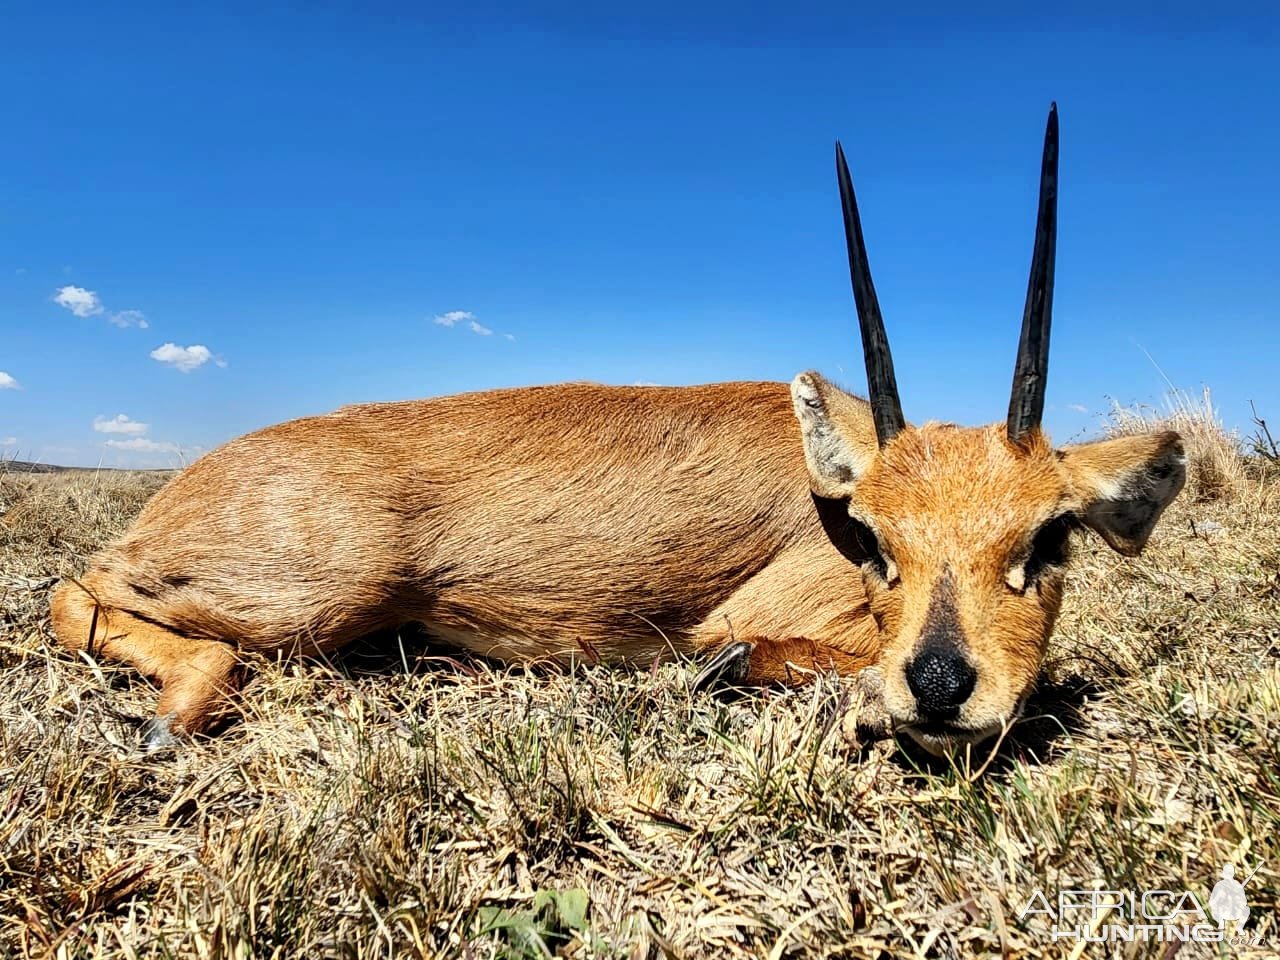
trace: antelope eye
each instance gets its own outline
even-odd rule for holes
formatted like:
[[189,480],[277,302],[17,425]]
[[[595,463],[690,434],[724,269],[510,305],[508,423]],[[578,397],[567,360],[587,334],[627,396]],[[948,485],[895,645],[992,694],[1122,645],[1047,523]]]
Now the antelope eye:
[[1068,559],[1071,533],[1078,527],[1079,522],[1073,514],[1065,514],[1049,521],[1040,528],[1033,539],[1029,555],[1024,565],[1025,577],[1028,584],[1035,582],[1047,568],[1064,566]]
[[882,579],[888,579],[888,564],[875,533],[869,526],[855,518],[850,517],[844,531],[844,551],[847,556],[859,563],[869,563]]

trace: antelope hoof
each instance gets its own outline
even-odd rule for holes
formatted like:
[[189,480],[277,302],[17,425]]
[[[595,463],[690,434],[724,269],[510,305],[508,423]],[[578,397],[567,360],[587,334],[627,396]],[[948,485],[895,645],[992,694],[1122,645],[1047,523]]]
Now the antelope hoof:
[[851,678],[853,702],[842,720],[842,731],[847,741],[856,742],[888,736],[892,729],[892,722],[884,701],[884,678],[881,669],[876,666],[870,666],[860,671]]
[[179,746],[181,742],[180,738],[172,731],[171,724],[176,715],[171,713],[160,716],[156,716],[146,720],[140,729],[141,740],[144,751],[148,754],[152,754],[168,749]]
[[704,667],[693,681],[692,688],[693,692],[700,692],[714,687],[735,685],[744,682],[748,675],[750,664],[750,656],[754,649],[754,644],[743,641],[731,643],[720,649]]

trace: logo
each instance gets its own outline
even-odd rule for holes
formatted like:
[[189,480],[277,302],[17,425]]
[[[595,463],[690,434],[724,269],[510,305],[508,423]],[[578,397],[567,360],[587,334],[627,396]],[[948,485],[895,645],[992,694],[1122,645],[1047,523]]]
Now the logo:
[[1244,886],[1252,879],[1258,868],[1257,865],[1243,884],[1234,880],[1234,864],[1228,863],[1222,867],[1221,878],[1215,885],[1210,895],[1209,902],[1210,909],[1219,926],[1223,927],[1229,922],[1235,922],[1237,932],[1242,930],[1249,917],[1250,911],[1247,904]]
[[1225,942],[1240,946],[1263,946],[1261,937],[1252,938],[1243,931],[1250,915],[1245,888],[1261,866],[1257,864],[1243,882],[1235,880],[1235,866],[1229,863],[1221,869],[1221,877],[1208,893],[1207,906],[1193,891],[1168,889],[1126,890],[1083,889],[1061,890],[1052,901],[1042,890],[1034,891],[1018,915],[1022,921],[1039,915],[1049,921],[1052,940],[1074,940],[1093,943],[1126,942]]

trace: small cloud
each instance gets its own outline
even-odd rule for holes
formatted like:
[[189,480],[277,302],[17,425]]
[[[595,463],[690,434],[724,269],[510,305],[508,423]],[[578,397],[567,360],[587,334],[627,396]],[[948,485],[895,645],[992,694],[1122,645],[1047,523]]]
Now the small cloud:
[[125,310],[111,314],[108,319],[112,324],[122,328],[135,327],[142,329],[146,329],[150,326],[141,310]]
[[58,289],[53,298],[53,302],[65,308],[78,317],[85,318],[103,313],[104,309],[96,292],[74,285],[68,285]]
[[144,314],[138,310],[127,310],[108,312],[97,293],[79,286],[67,285],[58,289],[53,298],[53,302],[65,308],[78,317],[85,318],[106,314],[108,321],[114,325],[122,328],[135,327],[142,329],[148,328],[149,324]]
[[[489,337],[495,334],[494,329],[479,322],[474,313],[470,311],[455,310],[434,316],[433,322],[438,325],[449,328],[463,325],[473,333],[479,336]],[[499,335],[510,342],[516,339],[514,335],[508,333],[502,333]]]
[[10,447],[15,446],[18,442],[18,438],[10,436],[8,437],[0,438],[0,447]]
[[19,267],[14,270],[16,276],[22,276],[26,275],[27,271],[26,267]]
[[[186,347],[178,346],[170,341],[150,352],[150,358],[173,366],[183,373],[188,373],[198,368],[214,358],[210,350],[204,345],[196,344]],[[220,358],[215,360],[215,365],[225,368],[226,362]]]
[[129,439],[123,440],[112,439],[104,442],[106,446],[116,449],[139,452],[156,453],[179,453],[179,446],[175,443],[158,441],[144,437],[133,437]]
[[93,428],[96,432],[111,434],[123,434],[133,436],[145,434],[148,430],[149,424],[131,420],[126,414],[119,414],[109,419],[98,417],[93,421]]
[[1088,409],[1085,405],[1077,403],[1072,403],[1067,405],[1070,410],[1080,413],[1088,413]]
[[20,385],[16,379],[6,372],[0,370],[0,389],[12,389],[14,390],[21,389]]

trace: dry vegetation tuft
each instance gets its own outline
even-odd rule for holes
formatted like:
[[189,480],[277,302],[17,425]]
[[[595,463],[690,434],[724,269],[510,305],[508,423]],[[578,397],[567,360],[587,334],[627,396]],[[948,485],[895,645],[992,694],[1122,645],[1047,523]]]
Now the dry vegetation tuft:
[[[72,657],[49,645],[47,588],[123,527],[164,477],[107,473],[0,477],[0,954],[70,957],[313,957],[436,956],[715,957],[1080,956],[1073,941],[1052,939],[1044,916],[1019,917],[1033,890],[1185,888],[1204,898],[1225,861],[1250,880],[1251,933],[1269,947],[1187,946],[1185,956],[1275,955],[1280,948],[1280,484],[1240,458],[1238,445],[1218,429],[1206,404],[1175,408],[1168,417],[1190,442],[1193,492],[1173,506],[1144,557],[1126,562],[1092,541],[1080,541],[1070,597],[1033,710],[981,777],[981,761],[928,767],[889,741],[858,743],[842,721],[848,692],[831,679],[800,691],[720,698],[691,695],[689,666],[670,662],[642,674],[589,667],[567,672],[509,669],[454,656],[409,634],[377,638],[330,664],[260,663],[244,699],[245,718],[217,738],[153,756],[138,751],[136,734],[156,695],[132,670]],[[1163,946],[1090,947],[1088,956],[1161,956]],[[1149,429],[1150,414],[1120,417],[1116,430]]]
[[1197,501],[1207,501],[1233,497],[1239,494],[1249,481],[1249,473],[1241,439],[1235,432],[1226,429],[1213,403],[1210,389],[1204,386],[1199,397],[1180,389],[1171,389],[1165,396],[1162,409],[1145,406],[1113,406],[1108,425],[1108,435],[1119,436],[1146,433],[1156,430],[1174,430],[1181,435],[1187,450],[1189,463],[1187,486],[1183,495]]

